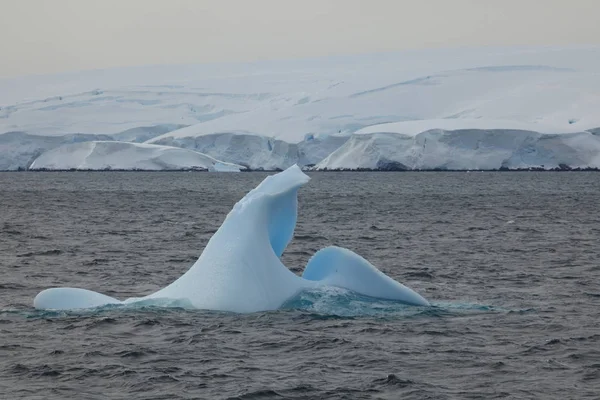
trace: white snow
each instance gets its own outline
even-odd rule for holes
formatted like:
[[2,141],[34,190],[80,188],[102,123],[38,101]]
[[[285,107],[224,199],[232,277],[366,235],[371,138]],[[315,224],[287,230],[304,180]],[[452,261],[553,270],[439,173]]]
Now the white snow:
[[535,122],[508,120],[480,119],[462,118],[452,118],[450,119],[434,119],[407,121],[392,123],[374,125],[358,130],[355,134],[390,133],[397,133],[405,135],[413,136],[426,131],[436,129],[448,131],[461,130],[465,129],[472,130],[499,130],[512,131],[517,130],[528,131],[532,131],[540,133],[563,133],[580,132],[580,129],[574,124],[554,125],[541,122]]
[[67,170],[71,169],[88,170],[124,169],[129,170],[166,170],[199,169],[211,171],[240,171],[241,166],[216,160],[204,154],[190,150],[165,146],[124,142],[106,141],[90,141],[63,145],[57,148],[45,152],[31,164],[30,169],[35,170]]
[[268,177],[234,206],[219,229],[212,237],[198,260],[184,275],[166,287],[148,296],[121,301],[92,291],[72,288],[56,288],[44,290],[34,298],[34,307],[41,309],[73,309],[92,308],[112,304],[122,304],[185,305],[192,308],[238,312],[251,312],[275,310],[303,290],[323,286],[335,286],[345,288],[364,295],[400,301],[412,305],[428,306],[429,302],[415,292],[380,272],[366,260],[347,249],[330,247],[317,252],[309,262],[302,277],[298,277],[281,263],[280,258],[293,236],[297,217],[297,190],[311,179],[295,165],[285,171]]
[[[600,46],[581,46],[564,48],[493,48],[434,50],[301,60],[274,61],[246,64],[221,64],[141,67],[22,78],[0,81],[0,133],[15,131],[44,136],[61,136],[72,134],[109,135],[112,139],[178,146],[200,151],[216,158],[257,168],[284,168],[294,163],[314,165],[335,150],[352,134],[397,133],[414,136],[431,129],[456,130],[511,131],[516,129],[540,133],[577,133],[600,127]],[[0,152],[0,165],[15,164],[14,151],[21,152],[12,148]]]
[[111,135],[112,139],[119,141],[142,143],[161,135],[178,129],[185,128],[185,125],[169,124],[164,124],[162,125],[148,126],[132,128],[116,134]]

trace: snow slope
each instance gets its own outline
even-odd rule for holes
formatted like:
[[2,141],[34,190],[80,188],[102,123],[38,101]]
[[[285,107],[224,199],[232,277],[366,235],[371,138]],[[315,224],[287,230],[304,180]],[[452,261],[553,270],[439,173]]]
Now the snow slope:
[[298,163],[298,150],[297,145],[259,135],[243,132],[236,132],[232,133],[217,133],[208,135],[185,137],[167,137],[151,142],[156,144],[172,146],[195,150],[227,162],[233,162],[255,170],[262,169],[268,170],[283,169]]
[[[284,168],[294,163],[304,165],[317,163],[337,149],[353,134],[392,133],[416,136],[428,130],[460,131],[477,129],[482,131],[515,130],[555,134],[586,132],[600,126],[600,47],[583,46],[566,48],[501,48],[436,50],[299,60],[274,61],[246,64],[220,64],[141,67],[22,78],[0,81],[0,132],[18,131],[37,136],[63,136],[69,134],[107,135],[117,140],[152,143],[199,150],[216,158],[257,168]],[[0,152],[0,160],[12,155]]]
[[221,162],[201,153],[189,150],[164,146],[111,141],[92,141],[68,144],[45,152],[32,163],[29,169],[36,170],[67,170],[71,169],[88,170],[122,169],[133,170],[172,170],[195,169],[214,171],[234,171],[239,172],[243,167],[234,164]]
[[162,124],[164,125],[148,126],[132,128],[116,134],[111,135],[113,140],[129,142],[142,143],[169,132],[186,127],[186,125],[168,124]]

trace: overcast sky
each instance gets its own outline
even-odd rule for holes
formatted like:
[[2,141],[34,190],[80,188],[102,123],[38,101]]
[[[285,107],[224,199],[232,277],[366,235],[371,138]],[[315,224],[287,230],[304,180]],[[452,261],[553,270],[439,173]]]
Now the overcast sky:
[[0,0],[0,77],[148,64],[217,62],[309,57],[336,54],[368,53],[419,48],[483,46],[600,44],[600,0],[290,0]]

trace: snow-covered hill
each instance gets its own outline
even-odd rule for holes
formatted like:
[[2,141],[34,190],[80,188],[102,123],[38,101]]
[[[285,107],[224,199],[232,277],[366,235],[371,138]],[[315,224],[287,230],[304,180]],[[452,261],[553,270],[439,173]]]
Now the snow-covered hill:
[[[64,143],[66,135],[96,135],[88,137],[165,145],[196,150],[218,159],[264,169],[284,168],[295,163],[331,168],[343,167],[368,168],[378,164],[373,148],[386,147],[384,160],[406,160],[404,156],[409,142],[429,137],[428,143],[468,135],[458,141],[468,143],[475,129],[483,142],[491,135],[490,143],[500,146],[496,155],[491,147],[484,157],[503,158],[507,152],[519,152],[520,139],[511,139],[515,130],[539,134],[579,134],[600,128],[600,47],[576,47],[572,48],[463,49],[415,51],[399,53],[253,63],[141,67],[22,78],[0,81],[0,132],[22,132],[28,143],[22,149],[14,138],[6,147],[0,134],[0,166],[27,167],[33,155]],[[484,158],[461,146],[461,151],[444,151],[453,160],[439,160],[433,164],[463,165],[456,157],[466,160]],[[542,165],[549,160],[529,157],[531,165]],[[594,159],[578,153],[575,161],[584,163]],[[430,130],[444,130],[434,139]],[[487,160],[485,165],[498,165]],[[506,142],[501,132],[507,132]],[[587,139],[593,144],[596,137]]]
[[112,170],[116,169],[137,170],[186,170],[191,169],[228,172],[239,172],[243,167],[234,164],[226,163],[216,160],[204,154],[184,149],[156,145],[132,143],[109,141],[91,141],[64,145],[46,152],[40,156],[31,164],[30,169],[35,170],[67,170],[71,169],[86,170]]

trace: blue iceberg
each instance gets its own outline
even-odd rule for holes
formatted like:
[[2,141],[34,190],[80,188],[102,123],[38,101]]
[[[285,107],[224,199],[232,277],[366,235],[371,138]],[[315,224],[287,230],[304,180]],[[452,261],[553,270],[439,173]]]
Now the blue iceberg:
[[297,166],[293,166],[284,171],[268,177],[234,206],[219,229],[210,240],[200,257],[188,271],[170,285],[148,296],[121,301],[89,290],[74,288],[53,288],[42,291],[34,298],[34,307],[40,309],[71,310],[92,308],[109,305],[145,304],[167,306],[173,304],[184,304],[191,308],[242,313],[276,310],[303,291],[326,286],[341,287],[365,296],[396,301],[411,305],[428,306],[429,302],[411,289],[391,279],[363,258],[347,249],[336,247],[327,247],[317,252],[309,261],[302,276],[297,276],[282,264],[280,258],[293,236],[297,218],[297,191],[311,179]]

